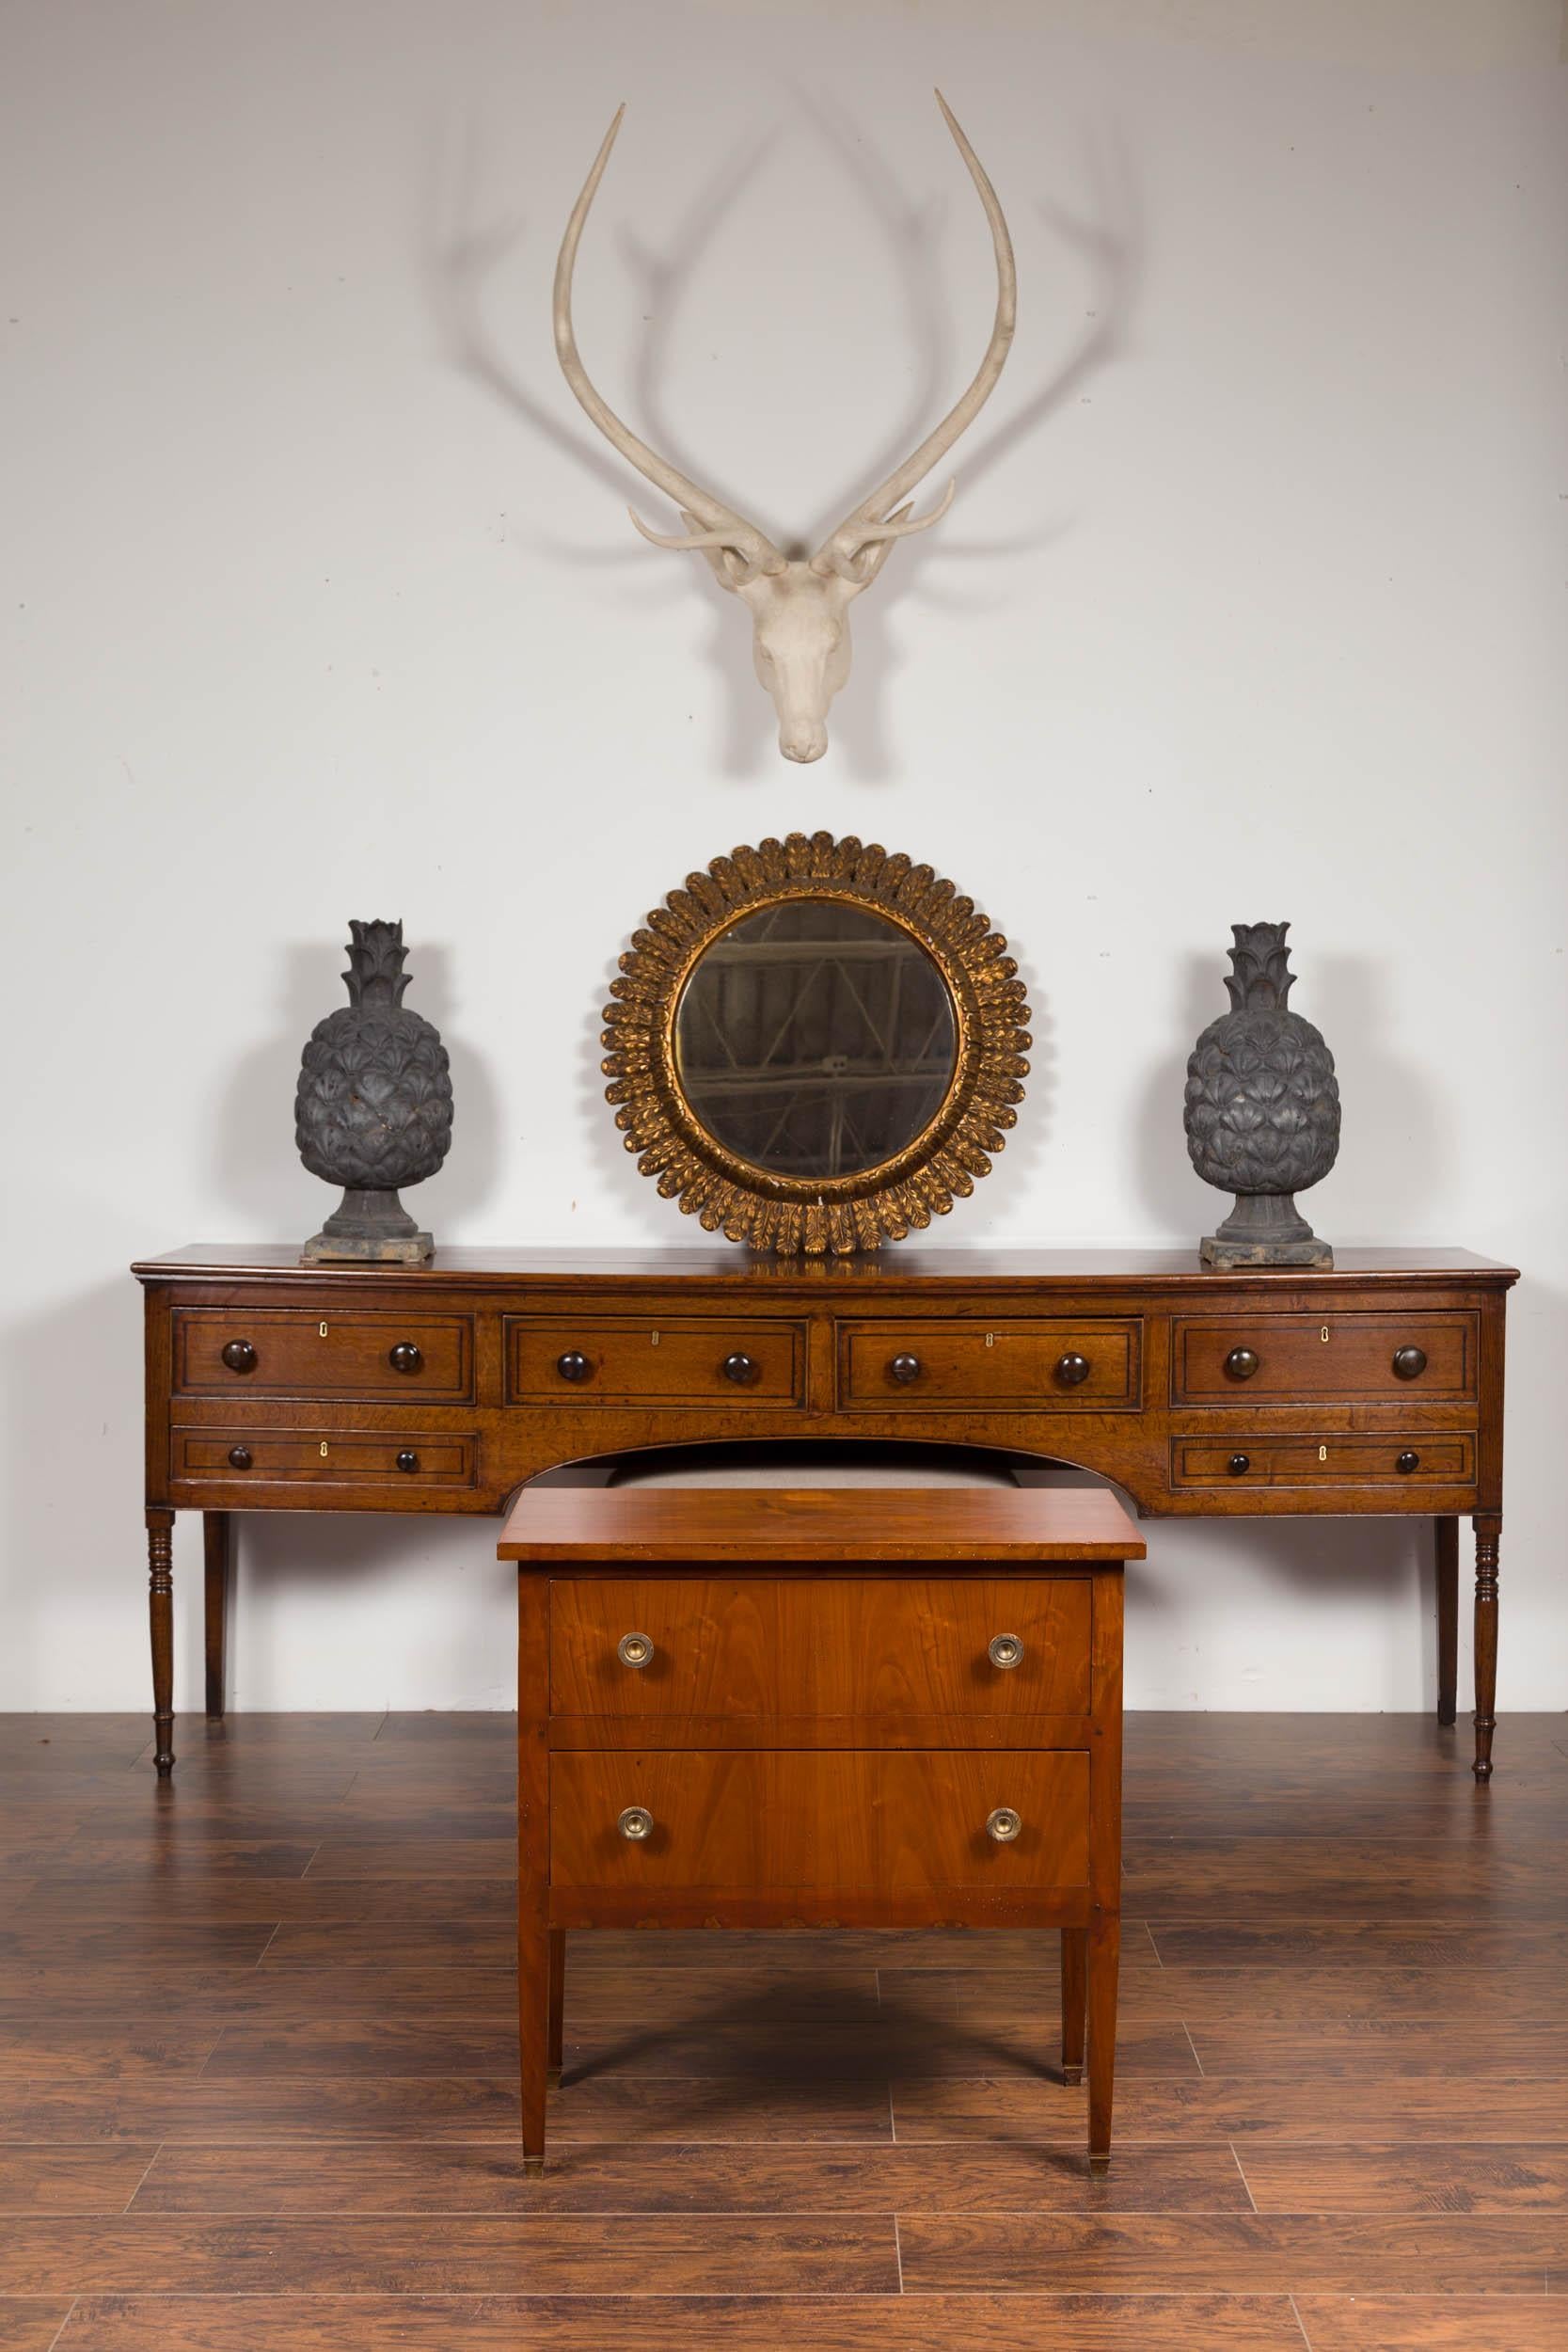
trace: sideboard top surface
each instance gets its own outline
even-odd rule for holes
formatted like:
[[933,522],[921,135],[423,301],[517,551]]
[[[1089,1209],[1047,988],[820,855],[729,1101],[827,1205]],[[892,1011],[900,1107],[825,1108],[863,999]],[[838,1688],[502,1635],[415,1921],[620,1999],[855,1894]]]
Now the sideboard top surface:
[[301,1264],[297,1246],[285,1244],[193,1244],[132,1267],[141,1281],[295,1277],[314,1287],[324,1283],[379,1288],[395,1283],[450,1282],[577,1286],[586,1282],[715,1286],[724,1290],[826,1287],[871,1290],[930,1284],[974,1286],[988,1283],[1189,1289],[1196,1295],[1253,1283],[1315,1291],[1338,1279],[1444,1284],[1456,1279],[1505,1289],[1519,1279],[1514,1268],[1450,1247],[1339,1248],[1332,1272],[1305,1272],[1297,1267],[1215,1273],[1201,1266],[1193,1248],[895,1248],[853,1258],[782,1259],[752,1255],[732,1247],[705,1248],[568,1248],[484,1246],[442,1248],[426,1267]]

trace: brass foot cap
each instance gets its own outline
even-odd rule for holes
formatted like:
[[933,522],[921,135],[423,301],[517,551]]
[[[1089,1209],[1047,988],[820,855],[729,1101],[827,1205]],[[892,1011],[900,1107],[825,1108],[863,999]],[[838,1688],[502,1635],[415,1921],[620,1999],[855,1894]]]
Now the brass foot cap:
[[546,2069],[546,2084],[548,2088],[557,2089],[561,2087],[562,2076],[562,2069],[559,2064]]
[[1108,2172],[1111,2160],[1109,2154],[1099,2154],[1091,2153],[1088,2160],[1091,2174],[1097,2177],[1104,2177]]
[[1069,2087],[1077,2087],[1082,2084],[1084,2072],[1082,2064],[1064,2064],[1062,2070],[1063,2083]]
[[525,2178],[542,2178],[545,2170],[545,2159],[543,2155],[524,2155],[523,2169]]

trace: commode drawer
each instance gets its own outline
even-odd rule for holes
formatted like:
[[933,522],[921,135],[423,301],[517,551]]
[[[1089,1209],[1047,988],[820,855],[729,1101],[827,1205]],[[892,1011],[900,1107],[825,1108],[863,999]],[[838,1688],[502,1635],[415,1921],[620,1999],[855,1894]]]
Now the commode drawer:
[[176,1481],[264,1484],[275,1479],[292,1484],[393,1486],[414,1493],[426,1486],[472,1486],[476,1482],[478,1441],[476,1437],[394,1432],[372,1434],[269,1429],[176,1428],[171,1432],[172,1475]]
[[1176,1318],[1172,1327],[1172,1398],[1175,1403],[1253,1404],[1324,1396],[1348,1402],[1463,1401],[1477,1395],[1479,1318],[1473,1311],[1311,1314],[1229,1313],[1213,1319]]
[[552,1715],[598,1716],[677,1726],[687,1719],[967,1717],[1016,1719],[1044,1714],[1087,1714],[1090,1705],[1091,1585],[1087,1578],[678,1579],[574,1576],[551,1584],[550,1702]]
[[1476,1440],[1471,1433],[1305,1436],[1250,1432],[1241,1438],[1177,1438],[1172,1440],[1172,1486],[1177,1488],[1267,1486],[1275,1489],[1336,1485],[1360,1486],[1384,1484],[1415,1489],[1427,1486],[1466,1486],[1474,1483]]
[[782,1320],[609,1318],[590,1314],[507,1318],[506,1326],[507,1400],[567,1406],[706,1406],[738,1409],[800,1406],[804,1398],[805,1324]]
[[891,1751],[557,1752],[550,1756],[550,1882],[553,1888],[809,1890],[816,1902],[833,1894],[913,1893],[934,1888],[1014,1890],[1083,1887],[1088,1879],[1089,1759],[1085,1751]]
[[175,1308],[173,1314],[173,1383],[176,1393],[345,1398],[404,1402],[469,1402],[473,1392],[473,1332],[471,1317],[408,1313],[242,1308]]
[[1141,1394],[1140,1323],[1135,1319],[1039,1319],[993,1323],[913,1320],[841,1325],[838,1335],[839,1393],[841,1407],[865,1411],[986,1410],[1022,1413],[1136,1407]]

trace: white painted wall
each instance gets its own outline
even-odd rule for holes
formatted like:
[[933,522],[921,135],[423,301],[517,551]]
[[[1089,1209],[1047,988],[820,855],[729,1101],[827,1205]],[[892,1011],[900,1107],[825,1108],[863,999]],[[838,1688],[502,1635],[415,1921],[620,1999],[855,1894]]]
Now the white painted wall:
[[[1564,1380],[1563,276],[1568,195],[1560,9],[1548,0],[9,0],[0,82],[5,366],[7,1366],[0,1706],[139,1708],[146,1695],[138,1298],[126,1262],[189,1238],[305,1236],[328,1202],[292,1151],[291,1089],[303,1037],[335,1001],[349,914],[404,917],[419,1004],[449,1039],[459,1101],[453,1160],[416,1200],[443,1239],[681,1243],[690,1236],[624,1157],[598,1093],[597,1010],[625,934],[693,864],[773,829],[851,830],[937,863],[979,898],[1018,946],[1037,1009],[1037,1068],[1014,1149],[942,1235],[955,1243],[1196,1239],[1217,1204],[1188,1172],[1179,1120],[1184,1053],[1214,1010],[1231,920],[1290,915],[1306,1009],[1338,1055],[1346,1140],[1310,1214],[1335,1240],[1455,1241],[1515,1262],[1501,1692],[1506,1707],[1562,1707],[1568,1687],[1559,1486]],[[928,96],[940,77],[1009,208],[1023,288],[1017,349],[942,530],[898,552],[857,617],[858,660],[822,767],[779,762],[738,614],[695,560],[650,551],[623,516],[634,481],[589,435],[550,354],[547,289],[562,218],[616,100],[631,108],[580,269],[582,345],[636,423],[782,533],[829,524],[968,378],[991,302],[984,226]],[[1132,1613],[1130,1694],[1141,1706],[1417,1708],[1431,1687],[1430,1574],[1415,1527],[1158,1526]],[[485,1523],[361,1519],[244,1522],[237,1699],[260,1708],[507,1705],[512,1597]],[[198,1523],[180,1525],[179,1703],[198,1695]]]

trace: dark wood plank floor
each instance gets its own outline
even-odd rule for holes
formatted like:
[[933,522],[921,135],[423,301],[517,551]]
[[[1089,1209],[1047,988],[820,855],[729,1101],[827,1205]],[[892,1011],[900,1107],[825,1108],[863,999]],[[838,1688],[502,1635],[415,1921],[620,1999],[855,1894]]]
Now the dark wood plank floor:
[[515,2137],[509,1717],[239,1717],[214,1733],[186,1719],[173,1786],[154,1784],[142,1718],[0,1718],[0,2352],[1406,2352],[1419,2346],[1568,2352],[1568,1719],[1508,1719],[1492,1788],[1475,1788],[1457,1733],[1414,1718],[1132,1717],[1117,2156],[1105,2182],[1085,2174],[1081,2093],[1055,2079],[1055,1939],[1017,1933],[573,1937],[566,2006],[566,2083],[554,2101],[546,2177],[525,2182]]

